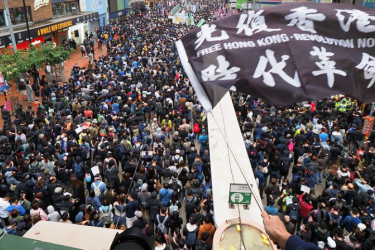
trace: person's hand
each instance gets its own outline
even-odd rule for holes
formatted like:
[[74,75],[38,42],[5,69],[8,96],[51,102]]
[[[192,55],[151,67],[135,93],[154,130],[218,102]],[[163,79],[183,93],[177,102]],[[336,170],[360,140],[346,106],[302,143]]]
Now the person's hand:
[[262,211],[263,222],[265,227],[266,232],[271,239],[274,243],[280,245],[281,249],[285,249],[287,239],[292,235],[287,232],[287,231],[284,224],[280,219],[278,216],[272,216],[268,215],[265,211]]

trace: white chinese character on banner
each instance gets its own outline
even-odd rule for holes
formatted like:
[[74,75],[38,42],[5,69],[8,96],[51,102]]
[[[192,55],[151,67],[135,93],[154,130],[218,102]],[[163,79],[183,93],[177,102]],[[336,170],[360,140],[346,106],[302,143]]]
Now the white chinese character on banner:
[[210,65],[209,67],[204,70],[201,71],[202,79],[205,81],[212,81],[217,79],[220,80],[231,80],[236,79],[237,75],[236,72],[240,71],[240,68],[236,67],[228,68],[230,67],[230,63],[228,62],[224,56],[220,55],[217,57],[218,65],[218,66],[214,65]]
[[[276,74],[286,82],[291,85],[295,87],[299,87],[302,86],[296,70],[293,78],[287,75],[284,71],[286,65],[286,61],[290,58],[288,55],[281,55],[281,61],[277,63],[276,57],[275,59],[274,51],[267,49],[266,52],[266,56],[261,56],[256,69],[254,73],[253,78],[258,78],[263,75],[263,82],[267,85],[272,87],[276,85],[272,74]],[[266,71],[266,66],[267,68],[268,62],[272,68],[268,71]]]
[[195,49],[197,49],[205,40],[209,42],[225,40],[229,38],[229,37],[226,31],[221,31],[221,36],[219,37],[212,37],[212,33],[213,33],[218,30],[216,30],[216,25],[214,24],[208,25],[210,24],[204,24],[201,28],[201,32],[200,30],[197,34],[198,39],[195,42],[196,46]]
[[366,53],[362,53],[362,59],[361,63],[356,66],[357,69],[363,69],[364,71],[364,76],[366,80],[371,79],[370,83],[368,84],[367,88],[369,88],[374,84],[375,80],[375,57],[371,56],[370,55]]
[[294,13],[285,16],[285,20],[291,20],[291,21],[288,25],[288,26],[292,26],[296,25],[299,29],[303,31],[307,31],[313,33],[317,33],[315,29],[314,28],[314,22],[312,21],[321,21],[325,20],[326,16],[325,15],[320,13],[315,13],[318,11],[315,9],[310,9],[306,7],[302,6],[294,9],[291,9]]
[[263,31],[271,32],[274,31],[279,31],[282,29],[269,29],[266,24],[264,16],[261,16],[263,10],[259,10],[258,12],[254,13],[254,11],[249,11],[248,14],[241,14],[239,20],[238,24],[236,28],[238,29],[237,34],[238,34],[244,31],[246,36],[250,36],[256,33]]
[[314,46],[313,51],[309,51],[312,56],[316,56],[322,61],[314,63],[320,68],[320,70],[314,71],[311,73],[315,76],[326,74],[327,76],[328,85],[331,89],[332,88],[335,80],[334,78],[335,78],[334,74],[338,74],[344,76],[348,75],[347,74],[347,73],[341,70],[339,70],[335,68],[336,62],[330,59],[329,57],[333,56],[335,54],[331,52],[327,52],[325,48],[323,47],[322,46],[320,50],[318,47]]
[[[374,32],[375,30],[375,25],[370,25],[370,22],[375,20],[375,16],[371,16],[367,13],[359,10],[353,9],[355,10],[342,10],[336,9],[337,12],[336,15],[343,31],[347,32],[350,30],[350,26],[352,22],[356,22],[356,26],[358,30],[359,31],[365,33]],[[346,23],[345,22],[345,15],[343,15],[343,13],[350,14]]]

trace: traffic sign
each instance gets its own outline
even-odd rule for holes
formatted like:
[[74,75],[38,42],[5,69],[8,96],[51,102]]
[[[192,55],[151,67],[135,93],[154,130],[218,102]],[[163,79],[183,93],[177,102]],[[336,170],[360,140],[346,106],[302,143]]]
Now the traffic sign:
[[240,184],[232,183],[230,184],[229,199],[229,203],[232,204],[251,204],[251,198],[252,194],[250,189],[248,185],[246,184]]

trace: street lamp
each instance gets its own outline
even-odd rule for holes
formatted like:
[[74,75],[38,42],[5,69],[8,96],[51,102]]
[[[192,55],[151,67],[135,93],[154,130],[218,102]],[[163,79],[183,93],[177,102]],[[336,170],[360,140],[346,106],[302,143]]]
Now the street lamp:
[[32,44],[31,39],[29,25],[28,21],[27,12],[25,0],[23,0],[23,4],[25,16],[27,30],[29,43],[30,47],[30,49]]

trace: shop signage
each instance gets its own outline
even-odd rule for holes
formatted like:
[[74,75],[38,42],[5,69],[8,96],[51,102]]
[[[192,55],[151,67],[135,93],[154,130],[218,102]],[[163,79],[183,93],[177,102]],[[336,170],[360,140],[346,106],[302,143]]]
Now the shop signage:
[[36,11],[42,7],[50,5],[49,4],[50,0],[35,0],[34,5],[34,10]]
[[[65,21],[56,23],[55,24],[45,25],[32,29],[30,29],[30,38],[32,39],[37,37],[44,36],[48,35],[52,33],[61,31],[66,29],[77,24],[82,23],[81,20],[91,19],[96,20],[99,18],[99,14],[96,12],[97,13],[93,13],[82,15],[80,15],[79,18],[74,17],[76,18],[69,19]],[[15,33],[16,43],[18,44],[23,42],[27,40],[28,35],[27,30],[23,30],[23,31]],[[0,37],[0,39],[4,38],[2,42],[5,42],[2,44],[0,44],[0,49],[5,43],[5,47],[12,45],[11,38],[9,35],[7,35]]]
[[73,26],[73,24],[72,20],[71,20],[60,23],[56,24],[55,24],[45,27],[38,29],[38,36],[43,35],[60,30],[68,27]]
[[248,185],[246,184],[238,184],[232,183],[230,184],[229,199],[229,203],[232,204],[251,204],[251,196],[252,194]]

